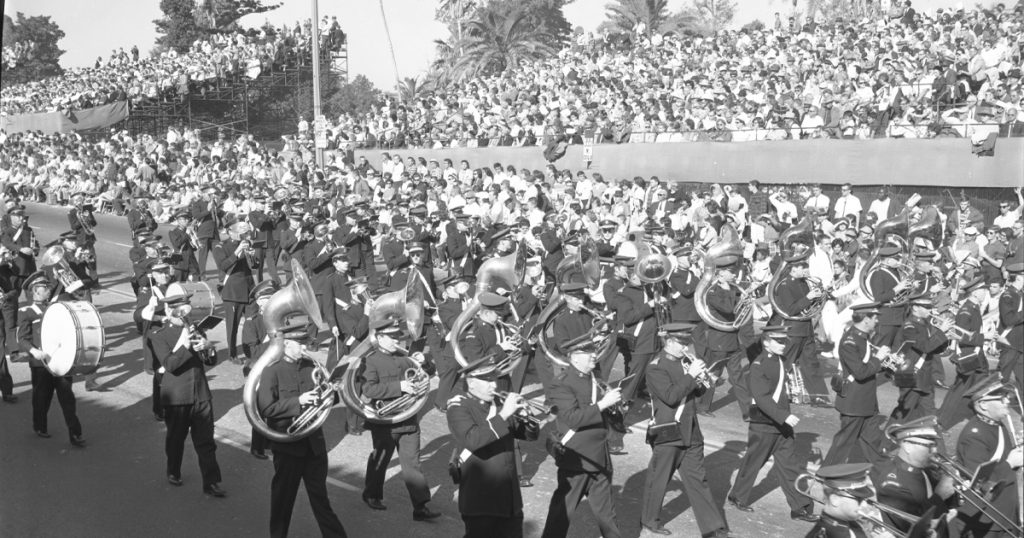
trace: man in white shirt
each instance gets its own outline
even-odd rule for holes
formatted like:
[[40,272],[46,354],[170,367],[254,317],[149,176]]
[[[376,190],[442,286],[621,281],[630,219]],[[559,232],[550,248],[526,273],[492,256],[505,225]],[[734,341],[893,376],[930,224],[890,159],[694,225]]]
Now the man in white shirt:
[[1015,191],[1018,200],[1016,208],[1011,209],[1012,204],[1007,201],[1001,201],[999,207],[999,214],[993,219],[993,226],[996,228],[1011,228],[1015,222],[1021,219],[1022,211],[1024,207],[1024,198],[1021,187],[1015,187]]
[[875,214],[878,222],[884,221],[888,218],[891,199],[886,188],[882,187],[879,192],[877,198],[873,200],[868,209],[868,214]]
[[837,199],[834,208],[834,220],[838,220],[853,214],[853,226],[858,226],[861,213],[863,209],[860,201],[858,197],[852,194],[852,184],[846,183],[841,188],[841,195]]
[[815,211],[819,213],[827,213],[830,205],[830,198],[822,193],[821,185],[814,185],[812,188],[812,192],[805,203],[804,208],[805,211]]
[[796,206],[792,202],[788,202],[788,194],[782,191],[778,191],[769,196],[769,201],[776,211],[778,219],[782,222],[793,224],[795,223],[798,215]]

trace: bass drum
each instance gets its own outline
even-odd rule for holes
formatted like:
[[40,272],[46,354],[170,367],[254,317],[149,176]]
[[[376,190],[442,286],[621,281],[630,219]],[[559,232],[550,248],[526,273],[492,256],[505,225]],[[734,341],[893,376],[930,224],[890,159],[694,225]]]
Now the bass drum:
[[173,295],[186,293],[191,295],[190,303],[192,307],[192,313],[191,318],[197,321],[201,320],[207,316],[213,315],[216,307],[222,304],[220,296],[205,282],[173,282],[168,285],[166,295]]
[[41,323],[42,350],[51,357],[47,367],[52,374],[58,377],[77,373],[88,374],[96,371],[103,357],[105,346],[105,333],[99,313],[93,304],[85,301],[65,301],[50,305],[44,314]]

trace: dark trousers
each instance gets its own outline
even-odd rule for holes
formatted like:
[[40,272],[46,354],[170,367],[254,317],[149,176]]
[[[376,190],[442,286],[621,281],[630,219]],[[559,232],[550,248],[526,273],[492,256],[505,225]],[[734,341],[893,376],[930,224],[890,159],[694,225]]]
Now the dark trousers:
[[205,280],[206,276],[207,264],[209,254],[215,242],[215,238],[199,238],[199,247],[197,252],[198,272],[196,275],[196,280],[199,281]]
[[7,397],[13,395],[13,379],[9,371],[9,362],[6,354],[0,355],[0,395]]
[[448,346],[433,354],[439,380],[438,387],[435,393],[434,403],[437,408],[443,410],[447,409],[447,402],[451,397],[459,378],[458,373],[459,365],[455,359],[451,346]]
[[610,475],[602,473],[590,473],[557,469],[557,486],[550,503],[547,517],[541,538],[566,538],[572,517],[585,495],[604,538],[620,538],[621,534],[615,520],[615,510],[612,494]]
[[282,538],[287,536],[300,482],[304,483],[309,501],[321,533],[325,537],[339,538],[347,536],[344,527],[330,505],[326,484],[328,469],[327,454],[297,456],[274,450],[274,464],[275,472],[271,486],[270,537]]
[[279,277],[278,261],[279,261],[281,250],[279,246],[261,249],[261,258],[263,261],[259,268],[259,279],[261,282],[265,278],[272,278],[280,282]]
[[[268,446],[268,441],[254,426],[251,430],[251,437],[250,450],[260,452],[265,451]],[[243,377],[247,377],[251,369],[248,362],[243,368]],[[259,357],[251,357],[250,355],[249,359],[254,362]]]
[[840,414],[840,430],[835,434],[829,451],[822,462],[822,466],[846,463],[859,463],[868,462],[874,464],[884,459],[881,449],[883,437],[880,427],[884,421],[884,417],[879,415],[871,416],[851,416]]
[[466,528],[465,538],[523,538],[523,518],[502,517],[488,516],[462,516]]
[[238,338],[238,329],[247,307],[246,303],[227,301],[223,301],[224,315],[226,325],[226,332],[228,351],[229,356],[233,358],[240,356],[236,343]]
[[367,423],[372,436],[373,451],[368,458],[365,479],[363,495],[368,498],[383,499],[383,488],[388,466],[397,448],[403,476],[414,509],[422,508],[430,499],[429,487],[420,467],[419,457],[420,451],[420,434],[418,430],[410,433],[394,433],[391,426]]
[[204,486],[221,482],[221,472],[215,455],[216,449],[214,438],[214,424],[212,402],[208,400],[193,404],[164,406],[165,422],[167,428],[165,444],[165,450],[167,458],[167,474],[177,477],[181,477],[181,465],[183,457],[185,439],[190,433],[199,464]]
[[1004,382],[1010,382],[1011,376],[1015,378],[1018,394],[1024,393],[1024,353],[1008,347],[1000,346],[1000,353],[998,363],[998,367],[1001,377]]
[[645,375],[647,367],[654,355],[653,353],[638,353],[632,352],[630,361],[626,366],[626,375],[633,375],[633,377],[627,381],[622,391],[622,401],[627,402],[632,402],[641,391],[645,389]]
[[[827,400],[829,393],[822,376],[816,374],[812,364],[818,360],[816,343],[812,334],[807,336],[791,336],[788,340],[783,354],[787,371],[795,365],[799,370],[802,376],[807,397],[812,401],[816,398],[823,398]],[[793,397],[793,403],[804,403]]]
[[647,472],[643,494],[641,517],[641,524],[654,528],[661,525],[660,515],[667,488],[673,474],[678,471],[686,496],[690,503],[701,534],[705,535],[721,528],[725,528],[725,522],[714,500],[706,479],[704,464],[704,446],[702,442],[688,447],[673,446],[666,444],[654,446]]
[[792,511],[811,511],[812,503],[810,498],[799,493],[795,488],[794,481],[802,470],[796,459],[794,435],[791,428],[784,426],[784,431],[767,431],[751,428],[748,432],[747,451],[740,463],[739,469],[729,496],[744,504],[750,504],[750,497],[757,475],[770,456],[774,456],[774,463],[771,471],[781,488]]
[[938,424],[942,429],[947,431],[961,422],[973,416],[973,412],[969,406],[970,399],[963,397],[965,393],[988,373],[987,369],[972,371],[965,375],[958,372],[938,411]]
[[[747,387],[747,370],[742,360],[747,356],[743,350],[725,351],[717,351],[709,350],[704,362],[709,366],[719,360],[729,358],[725,368],[731,385],[730,392],[736,400],[744,420],[748,419],[751,396]],[[708,412],[713,402],[716,386],[712,384],[697,401],[697,411],[702,412]]]
[[7,300],[0,309],[0,313],[2,313],[4,334],[2,341],[4,346],[4,354],[8,354],[18,349],[17,334],[16,330],[18,319],[18,302]]
[[55,391],[68,429],[69,437],[81,436],[82,430],[76,411],[76,401],[72,387],[72,376],[57,377],[44,367],[34,365],[31,370],[33,425],[35,431],[48,432],[48,414]]
[[517,366],[511,373],[511,391],[519,393],[525,384],[525,380],[528,368],[530,364],[534,365],[539,379],[546,394],[554,378],[554,373],[550,362],[542,352],[538,352],[537,348],[534,348],[524,353],[522,359]]
[[[161,403],[161,383],[163,374],[156,370],[155,369],[152,379],[152,410],[155,416],[163,417],[164,415],[163,407]],[[160,368],[158,364],[156,368]]]
[[890,416],[895,422],[907,422],[930,415],[935,415],[936,411],[934,399],[934,394],[930,392],[926,393],[912,389],[902,389],[896,405]]

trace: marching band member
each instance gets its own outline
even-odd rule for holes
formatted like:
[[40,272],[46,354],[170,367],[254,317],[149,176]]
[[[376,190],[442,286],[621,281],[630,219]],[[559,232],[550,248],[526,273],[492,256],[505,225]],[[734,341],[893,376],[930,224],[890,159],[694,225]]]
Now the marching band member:
[[297,255],[296,253],[301,253],[308,238],[304,238],[304,229],[303,224],[304,214],[300,212],[293,212],[288,214],[287,219],[287,227],[280,231],[280,249],[282,253],[286,255],[286,266],[288,261]]
[[515,447],[516,439],[535,440],[537,431],[530,431],[524,420],[516,415],[527,407],[521,395],[511,392],[501,401],[496,400],[497,379],[505,375],[491,355],[472,362],[459,371],[464,380],[465,395],[458,395],[447,402],[446,415],[449,428],[455,441],[456,453],[453,472],[458,478],[458,503],[467,538],[487,538],[496,537],[519,538],[523,537],[523,506]]
[[[811,250],[797,250],[782,261],[789,263],[790,273],[778,284],[776,294],[779,309],[791,314],[799,313],[811,305],[813,301],[820,298],[824,292],[820,287],[811,288],[808,284],[809,268],[808,260]],[[773,325],[780,324],[787,327],[787,343],[784,353],[787,370],[799,368],[803,375],[804,382],[812,382],[816,377],[806,373],[807,364],[813,359],[815,351],[813,325],[811,320],[786,320],[776,311],[768,323]],[[794,403],[800,403],[799,399],[806,395],[794,394]],[[826,390],[822,386],[820,390],[812,390],[816,394],[824,394]]]
[[[263,353],[269,340],[263,316],[265,307],[269,300],[280,288],[279,282],[272,279],[267,279],[256,285],[251,292],[251,298],[259,310],[247,318],[243,326],[241,338],[243,352],[247,358],[243,368],[243,376],[247,377],[253,364]],[[268,459],[265,450],[269,441],[252,427],[250,449],[251,455],[257,459]]]
[[[635,271],[630,268],[625,284],[612,296],[606,296],[609,305],[616,311],[616,315],[622,326],[621,334],[624,338],[628,355],[624,355],[627,376],[636,373],[622,389],[623,400],[628,406],[641,391],[647,365],[655,353],[657,325],[654,308],[658,307],[659,301],[665,301],[665,297],[650,297]],[[635,267],[636,258],[620,258],[616,256],[616,262],[628,268]]]
[[902,422],[911,421],[924,416],[935,414],[933,379],[933,368],[938,361],[936,356],[948,348],[949,339],[943,332],[932,325],[929,320],[931,312],[935,305],[933,300],[927,296],[921,296],[910,300],[910,316],[905,322],[902,328],[902,350],[909,367],[915,371],[915,386],[910,388],[901,388],[898,401],[890,416],[894,420]]
[[612,464],[608,441],[609,435],[609,424],[604,412],[622,401],[622,390],[618,387],[602,392],[593,371],[596,365],[596,356],[592,350],[581,348],[570,352],[570,366],[555,378],[547,394],[549,404],[557,410],[557,443],[552,443],[549,449],[553,454],[557,468],[557,487],[551,499],[541,538],[567,537],[572,516],[586,495],[603,538],[619,538],[621,534],[615,520],[615,510],[612,492]]
[[219,290],[222,298],[225,315],[228,352],[232,362],[237,364],[241,361],[236,345],[239,325],[244,315],[254,284],[254,273],[259,261],[254,255],[249,236],[250,228],[248,224],[229,214],[224,220],[224,227],[228,234],[227,239],[214,245],[212,252],[216,266],[222,274]]
[[811,500],[797,491],[794,482],[800,471],[796,458],[794,428],[801,420],[790,411],[790,397],[786,382],[785,361],[782,355],[787,346],[783,341],[787,336],[788,326],[765,326],[762,330],[762,353],[751,363],[748,381],[752,402],[750,410],[747,450],[741,461],[732,489],[726,500],[739,511],[754,512],[749,502],[756,477],[770,456],[774,457],[773,471],[791,509],[790,515],[792,519],[813,522],[818,519],[813,513]]
[[868,463],[822,466],[814,475],[823,485],[823,504],[822,515],[805,538],[867,538],[873,535],[870,528],[866,528],[860,524],[863,520],[861,510],[865,501],[872,498],[874,494],[868,474],[872,467]]
[[93,280],[97,280],[95,249],[96,238],[94,231],[97,224],[92,206],[85,204],[85,197],[83,193],[79,192],[72,195],[71,200],[72,206],[67,215],[71,230],[77,233],[76,240],[79,247],[92,253],[90,260],[87,264],[90,276]]
[[[941,437],[938,431],[936,418],[932,415],[901,424],[890,425],[885,430],[885,436],[898,444],[893,456],[877,463],[871,472],[871,478],[876,490],[877,502],[915,516],[922,516],[930,507],[936,507],[934,518],[942,517],[946,510],[945,499],[953,494],[951,481],[947,478],[941,479],[931,466],[931,454],[937,450]],[[909,531],[912,523],[882,510],[881,516],[886,525],[904,532]]]
[[36,435],[42,438],[49,438],[47,416],[55,391],[67,426],[71,445],[80,448],[86,446],[82,435],[82,427],[76,412],[76,400],[73,390],[73,379],[71,375],[54,376],[46,366],[51,357],[41,349],[42,343],[41,324],[44,312],[49,307],[52,290],[50,281],[44,272],[40,271],[29,276],[25,281],[24,290],[32,303],[20,308],[17,338],[19,350],[28,356],[31,371],[33,426]]
[[277,240],[274,233],[279,220],[284,217],[278,212],[266,210],[266,198],[262,196],[256,196],[247,216],[252,231],[256,254],[256,259],[259,259],[258,280],[263,281],[265,272],[272,278],[277,279],[277,259],[275,253],[277,249]]
[[998,368],[1003,380],[1009,382],[1012,373],[1015,378],[1017,386],[1018,394],[1024,393],[1024,263],[1017,263],[1005,266],[1007,276],[1006,285],[998,303],[1000,324],[1000,330],[997,340],[1000,351]]
[[672,253],[677,262],[677,269],[673,271],[668,281],[671,292],[671,302],[670,317],[673,322],[680,322],[694,324],[700,323],[701,319],[694,306],[694,295],[700,276],[691,261],[692,247],[687,245],[675,249]]
[[[417,417],[413,416],[399,423],[387,424],[366,422],[372,436],[373,450],[368,459],[362,500],[373,510],[386,510],[383,500],[383,489],[386,473],[394,452],[398,451],[403,477],[413,505],[413,520],[424,521],[440,517],[440,513],[432,511],[427,505],[431,498],[429,486],[420,468],[420,430]],[[377,336],[373,350],[366,357],[362,395],[373,400],[385,402],[394,400],[404,394],[415,394],[425,390],[423,384],[429,385],[429,378],[419,382],[407,380],[405,374],[408,369],[420,370],[423,366],[407,355],[401,344],[413,336],[406,333],[401,320],[385,319],[376,322],[370,326]]]
[[[287,536],[300,481],[304,483],[311,508],[323,537],[344,538],[348,534],[331,506],[327,490],[328,450],[322,428],[318,428],[308,436],[293,442],[268,441],[274,456],[274,475],[271,485],[270,535],[275,538]],[[313,405],[319,396],[318,389],[313,379],[314,364],[303,348],[295,339],[307,336],[304,326],[282,328],[285,339],[282,359],[269,365],[261,376],[257,397],[257,404],[261,415],[266,419],[268,426],[278,431],[285,431],[295,418],[301,414],[306,406]]]
[[[994,484],[1003,484],[992,492],[991,503],[994,508],[1014,521],[1019,521],[1022,500],[1018,497],[1020,470],[1024,461],[1019,437],[1014,440],[1004,423],[1010,416],[1011,402],[1016,399],[1013,387],[1000,380],[997,374],[993,373],[974,384],[964,397],[970,401],[973,415],[962,430],[956,444],[956,458],[970,472],[976,471],[980,465],[989,462],[998,462],[987,480]],[[956,519],[950,522],[951,536],[993,537],[1012,536],[1010,532],[1005,532],[981,511],[967,503],[958,508]]]
[[164,421],[164,414],[161,402],[160,389],[162,374],[159,362],[153,351],[151,340],[152,333],[162,326],[165,315],[161,300],[165,295],[168,285],[172,281],[169,264],[161,260],[154,260],[149,261],[145,280],[140,282],[139,293],[136,300],[136,308],[133,317],[142,339],[143,358],[145,371],[153,376],[151,402],[154,418],[159,422]]
[[[25,213],[25,206],[15,205],[9,208],[5,216],[7,222],[0,227],[0,244],[14,254],[11,267],[14,277],[15,289],[19,290],[27,277],[36,271],[35,257],[38,253],[39,247],[34,231],[28,223],[29,217]],[[5,333],[4,346],[4,356],[17,350],[16,331],[18,324],[18,300],[6,302],[0,309],[2,313]],[[4,403],[15,403],[17,398],[13,393],[13,381],[8,371],[8,364],[6,360],[0,362],[0,394]]]
[[[432,357],[437,368],[437,373],[439,380],[438,387],[435,394],[435,406],[441,411],[445,411],[452,391],[458,379],[459,364],[455,359],[452,344],[442,337],[439,342],[439,349],[431,349]],[[435,321],[435,326],[439,320],[441,326],[450,328],[463,310],[462,296],[469,289],[469,285],[461,275],[454,275],[439,282],[443,289],[443,297],[437,308],[437,315],[440,319]]]
[[871,339],[873,344],[879,346],[887,346],[891,349],[896,349],[900,340],[899,335],[902,325],[906,318],[906,306],[891,304],[895,297],[913,284],[902,279],[897,269],[900,263],[901,249],[891,244],[877,249],[880,262],[879,269],[872,274],[869,283],[873,300],[880,304],[878,326]]
[[82,282],[82,286],[73,292],[69,292],[65,287],[63,281],[58,278],[59,264],[54,264],[43,268],[50,280],[57,285],[55,293],[60,301],[83,300],[92,302],[92,290],[97,282],[89,276],[88,260],[83,258],[77,242],[75,231],[66,231],[60,235],[58,240],[64,251],[64,259],[72,273],[69,277],[74,278]]
[[646,374],[653,407],[653,418],[648,430],[647,443],[652,445],[652,454],[645,480],[641,516],[641,522],[644,529],[655,534],[667,535],[672,534],[661,525],[660,514],[666,490],[673,474],[678,471],[702,536],[729,537],[726,523],[713,498],[705,476],[703,438],[696,412],[696,400],[705,388],[699,381],[706,365],[698,359],[685,366],[682,361],[686,354],[684,339],[690,338],[693,324],[669,323],[662,327],[664,346],[649,366]]
[[328,277],[324,285],[323,308],[324,320],[330,329],[333,336],[336,340],[335,352],[339,358],[347,352],[348,346],[342,330],[343,326],[344,312],[349,308],[352,301],[352,295],[349,288],[350,279],[348,273],[350,265],[348,257],[348,249],[343,246],[331,250],[331,261],[334,270]]
[[[24,279],[19,275],[15,260],[17,255],[0,241],[0,315],[3,319],[0,329],[3,336],[0,340],[0,346],[4,346],[0,353],[0,392],[4,402],[13,403],[17,401],[17,397],[13,395],[13,379],[9,372],[9,353],[6,347],[8,341],[15,346],[19,297],[22,292],[21,286]],[[13,328],[7,329],[10,324]]]
[[[369,320],[366,309],[371,299],[367,292],[368,285],[366,276],[349,279],[347,276],[335,273],[330,279],[332,283],[326,299],[333,301],[334,307],[330,309],[325,320],[331,328],[332,334],[337,327],[336,342],[336,353],[328,355],[327,367],[328,371],[333,371],[339,360],[356,344],[364,340],[369,335]],[[359,436],[363,431],[363,417],[357,413],[346,410],[346,427],[349,434]],[[348,258],[343,246],[335,250],[334,262],[335,268],[341,271],[345,270]],[[337,284],[343,278],[347,279],[342,290],[338,288]]]
[[196,234],[199,241],[197,259],[199,270],[197,280],[206,280],[207,260],[208,256],[213,249],[215,243],[219,238],[218,229],[219,209],[216,201],[218,194],[216,187],[210,186],[203,188],[201,197],[191,203],[189,209],[192,219],[196,224]]
[[476,246],[475,239],[470,233],[468,221],[470,216],[462,212],[453,214],[454,220],[448,224],[445,248],[446,254],[451,263],[451,272],[466,277],[475,276],[477,264],[475,254]]
[[876,375],[881,371],[880,358],[888,354],[889,350],[884,346],[874,353],[869,345],[869,341],[879,322],[879,303],[870,302],[850,306],[853,324],[844,334],[839,349],[840,379],[835,385],[841,387],[836,391],[835,406],[840,415],[839,429],[833,438],[829,451],[823,460],[822,465],[844,463],[877,462],[881,460],[881,433],[878,427],[879,416]]
[[165,445],[167,460],[167,478],[169,483],[175,486],[182,486],[181,469],[185,438],[191,433],[202,477],[204,494],[214,497],[223,497],[227,494],[220,488],[221,474],[216,457],[216,444],[214,440],[214,419],[211,394],[205,371],[199,352],[208,348],[210,344],[205,337],[191,330],[188,317],[191,311],[190,296],[186,294],[166,295],[160,302],[165,308],[164,325],[150,337],[153,351],[159,361],[164,374],[161,383],[161,398],[167,429]]
[[[127,217],[129,229],[134,236],[142,232],[151,233],[156,231],[158,224],[149,209],[149,204],[150,196],[144,193],[135,197],[134,207],[129,211]],[[70,214],[68,219],[71,220]],[[73,229],[75,224],[72,224]]]
[[[988,373],[988,365],[983,349],[985,337],[982,331],[982,322],[981,305],[988,297],[988,289],[983,277],[978,277],[962,286],[966,296],[955,317],[954,325],[962,330],[962,334],[956,337],[950,333],[950,339],[956,341],[959,348],[959,354],[953,360],[957,371],[957,375],[938,412],[939,425],[946,431],[971,416],[971,412],[964,399],[966,392]],[[943,327],[948,334],[949,327]]]
[[[744,421],[748,418],[750,396],[744,385],[742,360],[746,358],[746,351],[740,344],[739,331],[722,331],[701,320],[700,324],[703,353],[706,362],[712,364],[725,359],[731,387],[731,392],[736,399]],[[715,260],[715,280],[706,295],[708,308],[714,311],[715,316],[723,320],[731,321],[735,319],[736,306],[740,301],[741,292],[736,284],[738,259],[728,256]],[[697,400],[697,412],[704,416],[713,417],[710,408],[714,398],[715,384],[712,384]]]
[[199,278],[199,267],[194,246],[187,230],[190,219],[189,212],[182,210],[175,213],[170,220],[175,224],[173,228],[169,230],[167,236],[171,247],[176,256],[176,261],[173,262],[176,280],[180,282],[193,281]]
[[[316,295],[317,302],[322,312],[326,311],[327,307],[323,302],[323,298],[328,278],[334,270],[332,254],[335,243],[328,236],[328,227],[327,223],[319,222],[313,228],[313,239],[305,244],[302,255],[303,265],[308,271],[311,285]],[[309,328],[311,335],[315,335],[315,326],[311,323]]]
[[465,357],[482,357],[494,354],[501,360],[517,348],[510,340],[515,335],[510,335],[501,320],[501,314],[509,303],[509,298],[490,292],[482,292],[477,297],[481,306],[477,316],[461,335],[460,348]]

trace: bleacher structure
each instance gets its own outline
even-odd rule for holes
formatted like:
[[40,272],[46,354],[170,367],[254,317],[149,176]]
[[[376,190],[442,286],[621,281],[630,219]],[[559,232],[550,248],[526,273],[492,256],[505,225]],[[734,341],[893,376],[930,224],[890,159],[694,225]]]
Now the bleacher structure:
[[[290,95],[290,110],[282,114],[293,127],[301,114],[309,115],[309,110],[303,109],[303,96],[312,96],[313,67],[308,60],[291,63],[264,72],[254,79],[241,75],[219,78],[210,86],[191,88],[188,94],[164,101],[132,105],[127,119],[113,127],[127,130],[134,137],[145,132],[159,138],[171,127],[185,127],[199,130],[205,139],[213,137],[218,132],[223,132],[230,138],[249,133],[261,123],[267,113],[258,105],[263,97],[280,92]],[[321,55],[321,88],[327,84],[329,76],[334,73],[342,83],[348,82],[348,46],[345,42],[337,50],[323,51]],[[266,125],[268,131],[275,131],[275,125]]]

